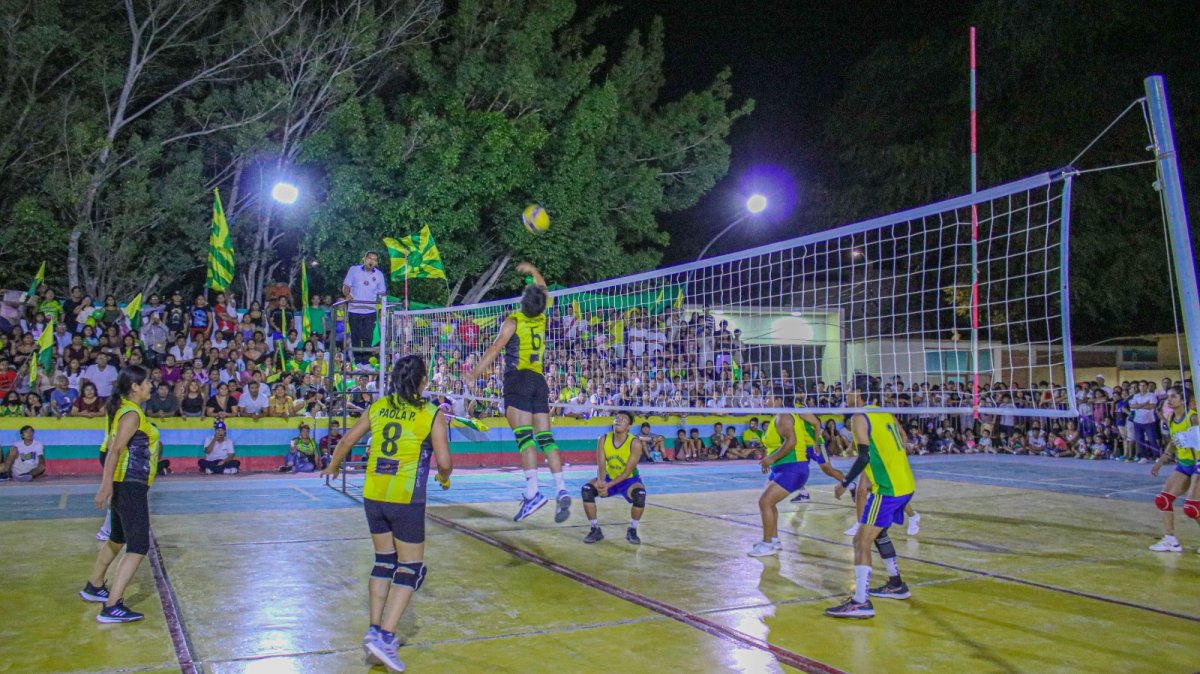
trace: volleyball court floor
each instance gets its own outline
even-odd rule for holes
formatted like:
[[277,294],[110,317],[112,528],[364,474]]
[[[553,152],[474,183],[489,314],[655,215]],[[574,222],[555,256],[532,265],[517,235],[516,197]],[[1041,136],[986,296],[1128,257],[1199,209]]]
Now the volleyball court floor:
[[[623,540],[629,511],[624,501],[600,500],[598,514],[607,539],[591,546],[581,543],[588,526],[577,498],[569,522],[556,526],[549,506],[521,524],[512,522],[522,482],[519,471],[458,471],[448,493],[432,486],[427,537],[428,579],[400,625],[401,655],[412,672],[736,671],[909,672],[1195,671],[1199,666],[1191,637],[1200,621],[1200,529],[1180,516],[1184,554],[1153,554],[1146,549],[1161,533],[1151,500],[1162,484],[1142,465],[1016,457],[915,458],[922,529],[917,538],[893,531],[904,577],[914,593],[909,601],[876,600],[875,620],[838,622],[821,613],[847,596],[852,584],[852,552],[843,531],[853,520],[852,505],[833,499],[831,481],[817,471],[810,504],[780,504],[784,550],[778,557],[750,558],[744,553],[760,537],[756,500],[764,479],[754,462],[649,466],[642,470],[650,495],[637,547]],[[366,581],[374,558],[352,478],[348,496],[312,476],[217,476],[162,479],[151,492],[156,548],[131,585],[126,602],[148,615],[140,624],[101,626],[94,621],[97,609],[76,596],[94,559],[99,515],[91,504],[95,482],[62,480],[30,485],[0,484],[0,672],[365,672],[360,645],[366,616]],[[567,469],[572,491],[594,474],[592,466]]]

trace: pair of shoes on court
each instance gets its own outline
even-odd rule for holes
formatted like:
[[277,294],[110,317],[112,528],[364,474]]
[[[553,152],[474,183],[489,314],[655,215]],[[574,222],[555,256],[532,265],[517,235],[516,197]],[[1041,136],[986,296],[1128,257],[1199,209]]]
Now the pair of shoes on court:
[[[124,605],[123,600],[118,600],[111,606],[105,605],[97,616],[97,622],[109,624],[134,622],[144,618],[144,614],[133,610]],[[110,597],[109,589],[103,584],[97,588],[88,581],[85,585],[84,589],[79,592],[79,596],[87,602],[106,604]]]
[[[605,539],[600,526],[592,526],[588,534],[583,540],[584,543],[591,544]],[[626,540],[630,543],[636,545],[640,545],[641,541],[636,529],[629,527],[626,533]]]
[[782,550],[782,546],[781,542],[771,541],[773,542],[759,541],[754,544],[747,554],[752,557],[760,557],[774,555],[778,554]]
[[1176,537],[1171,535],[1164,535],[1162,539],[1156,544],[1149,546],[1149,550],[1157,552],[1183,552],[1184,550]]
[[811,497],[807,489],[800,489],[796,496],[792,498],[790,502],[795,503],[801,503],[810,501]]
[[[539,491],[531,498],[523,498],[518,512],[514,518],[514,522],[519,522],[527,518],[550,501]],[[556,508],[555,519],[556,523],[565,522],[570,516],[571,498],[565,490],[560,490],[556,497]]]
[[[856,602],[852,596],[840,605],[825,610],[825,615],[837,618],[871,619],[875,616],[873,605],[869,598],[864,602]],[[890,578],[888,584],[868,590],[869,596],[902,600],[910,598],[911,593],[904,582],[894,582]]]
[[401,672],[405,671],[405,666],[398,656],[399,644],[394,635],[389,638],[378,628],[371,626],[363,639],[364,659],[367,665],[381,664],[391,672]]

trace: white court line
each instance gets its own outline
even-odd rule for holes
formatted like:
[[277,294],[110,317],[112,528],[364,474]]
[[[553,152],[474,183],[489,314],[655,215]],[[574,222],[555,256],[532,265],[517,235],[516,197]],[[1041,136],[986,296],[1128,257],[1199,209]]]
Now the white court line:
[[58,510],[65,510],[68,500],[70,493],[69,491],[63,491],[60,497],[59,501]]

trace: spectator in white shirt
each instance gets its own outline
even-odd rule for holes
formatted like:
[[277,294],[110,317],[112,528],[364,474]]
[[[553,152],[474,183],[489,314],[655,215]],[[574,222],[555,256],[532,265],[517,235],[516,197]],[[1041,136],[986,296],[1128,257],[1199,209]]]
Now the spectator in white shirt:
[[116,368],[108,365],[109,358],[106,353],[101,352],[96,355],[96,362],[86,368],[82,374],[82,380],[89,381],[95,385],[97,396],[107,399],[112,394],[113,386],[117,379],[118,373]]
[[1140,456],[1139,463],[1146,463],[1149,459],[1157,456],[1160,450],[1156,415],[1157,397],[1152,393],[1148,382],[1143,381],[1138,384],[1138,393],[1133,396],[1130,402],[1130,407],[1133,412],[1133,422],[1134,426],[1132,439]]
[[361,265],[352,266],[348,271],[343,282],[342,293],[343,297],[350,302],[348,311],[352,348],[364,350],[352,352],[357,363],[365,363],[369,361],[370,354],[365,350],[371,346],[376,322],[376,305],[379,295],[387,295],[386,278],[383,272],[377,268],[379,257],[375,251],[368,251],[364,256]]
[[192,344],[181,334],[176,338],[175,343],[169,350],[169,354],[175,357],[176,361],[181,363],[194,360],[194,349]]
[[240,461],[235,458],[234,443],[228,435],[226,425],[222,420],[216,420],[213,426],[214,434],[205,439],[204,448],[205,457],[198,460],[198,465],[201,471],[207,474],[236,474],[240,467]]
[[21,439],[3,453],[0,463],[0,481],[7,480],[11,478],[17,481],[28,481],[45,474],[45,464],[44,449],[42,443],[34,439],[34,430],[32,426],[26,425],[20,429]]
[[240,416],[259,419],[267,415],[269,404],[269,396],[264,388],[258,381],[251,380],[238,401],[238,407],[240,411]]

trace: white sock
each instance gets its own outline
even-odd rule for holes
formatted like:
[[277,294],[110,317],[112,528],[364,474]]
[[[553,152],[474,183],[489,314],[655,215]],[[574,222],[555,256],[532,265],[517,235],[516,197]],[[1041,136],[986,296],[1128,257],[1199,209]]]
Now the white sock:
[[555,473],[551,473],[554,480],[555,486],[557,492],[561,492],[566,491],[565,483],[565,479],[562,471]]
[[771,543],[774,544],[781,544],[781,540],[779,536],[776,536],[771,539]]
[[589,519],[589,523],[592,528],[594,528],[598,526],[598,520],[594,519]]
[[868,565],[855,565],[855,584],[854,601],[857,603],[863,603],[867,601],[867,595],[871,572],[871,567]]
[[525,499],[532,499],[538,492],[538,483],[537,468],[533,469],[528,469],[524,470],[525,480],[526,478],[525,493]]
[[629,528],[635,530],[637,529],[639,524],[639,520],[637,519],[631,519],[630,523]]
[[898,563],[898,559],[896,556],[891,558],[884,558],[885,563],[889,577],[895,577],[899,576]]

